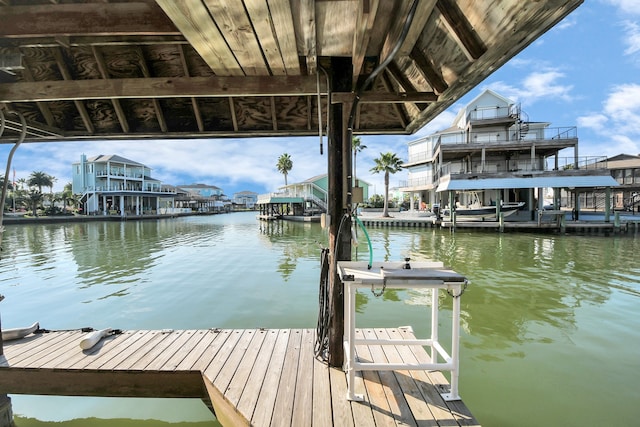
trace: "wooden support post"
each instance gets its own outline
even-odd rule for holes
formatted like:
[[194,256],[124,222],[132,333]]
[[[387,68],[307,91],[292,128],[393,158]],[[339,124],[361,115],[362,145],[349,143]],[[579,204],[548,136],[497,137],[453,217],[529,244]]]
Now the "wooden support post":
[[9,396],[5,394],[0,394],[0,427],[11,427],[15,426],[13,418],[12,407],[11,400]]
[[[330,308],[329,323],[329,365],[335,367],[342,367],[344,359],[344,301],[343,288],[336,269],[336,261],[341,260],[351,260],[350,234],[351,222],[348,203],[350,203],[349,190],[351,186],[350,178],[351,162],[351,131],[346,128],[351,104],[331,104],[328,144],[328,212],[330,216],[329,235],[329,304]],[[351,61],[347,58],[332,58],[329,72],[331,92],[349,92],[351,88]]]
[[[0,320],[0,355],[1,357],[4,353],[3,352],[3,343],[2,332],[1,317]],[[4,298],[4,296],[0,294],[0,303]]]
[[604,220],[606,223],[610,223],[611,205],[611,187],[606,187],[605,189],[605,193]]

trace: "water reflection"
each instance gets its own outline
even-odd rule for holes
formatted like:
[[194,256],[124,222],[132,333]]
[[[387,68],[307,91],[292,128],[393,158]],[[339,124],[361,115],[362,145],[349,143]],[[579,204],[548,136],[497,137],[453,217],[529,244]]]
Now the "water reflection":
[[[436,259],[472,280],[462,299],[461,393],[474,414],[486,425],[631,425],[638,420],[637,407],[629,403],[640,399],[637,343],[640,339],[640,322],[636,314],[640,295],[640,270],[637,263],[640,241],[636,236],[572,236],[456,231],[426,229],[370,228],[374,261],[396,261],[408,256],[414,261]],[[320,247],[329,240],[319,225],[280,221],[260,223],[251,213],[143,222],[7,226],[0,266],[0,289],[7,298],[2,304],[2,322],[5,327],[19,327],[37,320],[49,329],[98,326],[134,329],[256,328],[314,328],[317,316]],[[419,337],[428,336],[430,296],[422,290],[388,290],[376,298],[369,289],[360,289],[356,297],[359,327],[390,327],[411,324]],[[447,343],[449,336],[451,297],[439,292],[441,342]],[[370,251],[361,233],[359,246],[354,247],[354,259],[368,261]],[[17,395],[27,418],[41,404]],[[164,403],[153,406],[163,420],[172,408]],[[532,412],[531,401],[539,409]]]
[[280,253],[278,261],[278,266],[277,270],[285,282],[290,280],[295,270],[300,259],[319,259],[321,248],[326,246],[326,232],[316,223],[309,223],[279,220],[277,221],[259,221],[258,227],[262,241],[270,248]]

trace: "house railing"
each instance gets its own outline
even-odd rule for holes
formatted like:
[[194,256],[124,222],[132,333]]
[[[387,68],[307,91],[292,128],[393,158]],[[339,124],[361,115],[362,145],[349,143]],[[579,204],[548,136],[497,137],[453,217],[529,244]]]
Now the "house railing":
[[[520,141],[528,143],[535,141],[570,140],[577,139],[577,127],[574,126],[570,127],[560,127],[533,129],[530,129],[523,138],[520,129],[511,128],[507,134],[503,131],[492,131],[472,132],[468,134],[462,131],[448,134],[441,135],[437,145],[483,144],[512,144]],[[437,150],[435,146],[433,151]]]
[[500,107],[497,106],[493,107],[475,109],[469,112],[467,116],[467,121],[472,121],[491,120],[505,118],[515,118],[519,117],[519,105],[508,105],[510,106]]
[[88,194],[98,192],[106,193],[109,192],[125,192],[138,193],[142,192],[151,193],[156,193],[177,194],[175,190],[166,188],[124,188],[120,185],[114,185],[110,186],[90,186],[85,188],[83,192],[82,197],[84,197]]
[[522,157],[518,159],[513,159],[497,161],[485,161],[484,166],[480,161],[476,162],[472,162],[471,167],[457,163],[445,163],[434,175],[434,182],[445,176],[452,175],[472,173],[526,172],[580,169],[585,169],[594,170],[607,169],[606,157],[602,156],[592,157],[594,156],[574,157],[558,157],[556,166],[556,158],[552,156],[543,160],[538,158],[532,160],[529,158]]
[[300,187],[298,186],[289,188],[284,191],[267,193],[258,195],[257,199],[257,203],[268,203],[270,199],[279,197],[282,198],[301,198],[307,201],[311,201],[326,211],[328,204],[328,195],[327,191],[313,183],[306,183]]
[[416,187],[429,186],[434,184],[434,180],[432,176],[422,177],[412,178],[405,180],[399,181],[399,187],[403,188],[412,187]]

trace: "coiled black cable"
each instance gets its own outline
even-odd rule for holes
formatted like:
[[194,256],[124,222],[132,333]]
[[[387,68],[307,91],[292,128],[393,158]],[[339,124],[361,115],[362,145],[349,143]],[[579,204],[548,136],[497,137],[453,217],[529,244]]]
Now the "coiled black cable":
[[316,357],[324,361],[328,361],[329,335],[329,319],[330,315],[329,296],[329,248],[321,248],[321,268],[319,288],[319,310],[316,331],[316,340],[314,348],[314,353]]

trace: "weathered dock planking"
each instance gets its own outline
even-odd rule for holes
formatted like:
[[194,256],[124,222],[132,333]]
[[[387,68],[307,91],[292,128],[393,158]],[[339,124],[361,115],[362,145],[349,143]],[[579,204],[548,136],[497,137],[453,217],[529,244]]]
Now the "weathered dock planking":
[[[455,425],[479,425],[462,401],[445,402],[439,394],[448,390],[448,380],[438,371],[364,371],[357,374],[356,391],[366,396],[363,402],[348,401],[346,375],[342,370],[329,367],[314,357],[315,331],[310,329],[210,329],[206,330],[147,331],[128,331],[107,337],[92,349],[83,351],[78,345],[85,333],[77,331],[39,333],[20,340],[5,342],[4,355],[0,357],[0,394],[20,394],[135,397],[176,397],[199,398],[212,408],[222,425],[288,426]],[[417,346],[358,345],[356,350],[359,358],[379,362],[427,362],[429,357],[424,348]],[[414,338],[411,330],[403,328],[357,329],[357,335],[371,338]]]

